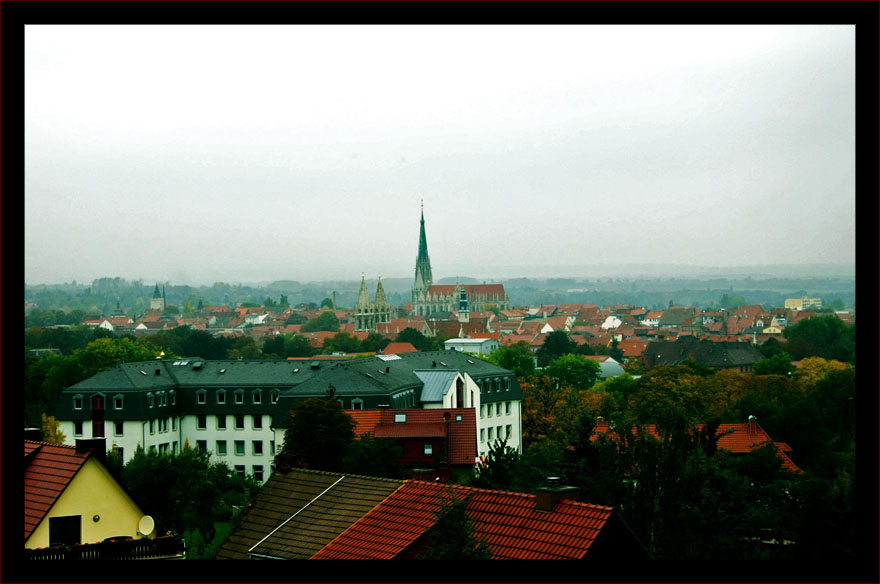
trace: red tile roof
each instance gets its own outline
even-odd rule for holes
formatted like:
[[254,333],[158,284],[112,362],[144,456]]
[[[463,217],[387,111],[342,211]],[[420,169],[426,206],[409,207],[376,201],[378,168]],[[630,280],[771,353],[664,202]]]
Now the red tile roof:
[[78,453],[75,447],[25,440],[24,497],[24,540],[29,537],[88,458],[90,452]]
[[413,353],[418,351],[411,343],[407,342],[392,342],[387,345],[383,351],[384,354]]
[[442,499],[449,497],[450,492],[458,499],[467,499],[467,511],[477,536],[485,538],[494,559],[582,559],[613,513],[612,508],[566,500],[560,501],[552,511],[537,510],[535,495],[487,490],[448,484],[444,485],[420,481],[405,481],[397,490],[312,557],[312,559],[390,559],[400,556],[436,522]]
[[[751,429],[749,423],[724,423],[720,424],[716,433],[718,437],[717,447],[738,454],[746,454],[768,443],[776,445],[777,453],[782,460],[782,467],[794,472],[802,472],[787,455],[793,450],[783,442],[774,442],[762,427],[756,421]],[[594,439],[600,434],[609,433],[610,429],[607,422],[601,421],[596,424],[592,438]],[[656,438],[660,437],[655,425],[647,425],[643,429]],[[698,424],[696,429],[703,430],[704,424]]]
[[[347,414],[356,422],[355,435],[360,436],[366,433],[382,438],[447,437],[448,461],[452,464],[473,464],[477,456],[476,435],[476,414],[474,408],[455,408],[457,409],[346,410]],[[394,422],[397,413],[406,413],[406,422]],[[444,416],[447,412],[451,416],[448,425]],[[455,421],[458,414],[462,416],[461,421]]]

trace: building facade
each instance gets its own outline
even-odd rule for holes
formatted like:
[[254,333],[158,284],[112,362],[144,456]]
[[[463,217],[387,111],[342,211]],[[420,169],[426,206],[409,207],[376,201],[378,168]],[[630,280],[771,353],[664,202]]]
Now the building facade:
[[56,417],[69,445],[80,439],[106,438],[108,449],[117,451],[127,463],[138,449],[175,453],[187,445],[212,452],[213,456],[238,472],[265,482],[273,470],[274,455],[281,451],[291,408],[298,400],[325,396],[331,384],[342,409],[474,408],[477,413],[478,450],[484,455],[495,438],[507,439],[509,445],[521,450],[521,390],[513,372],[454,351],[440,351],[382,355],[352,360],[268,361],[180,359],[124,363],[65,389],[56,408]]

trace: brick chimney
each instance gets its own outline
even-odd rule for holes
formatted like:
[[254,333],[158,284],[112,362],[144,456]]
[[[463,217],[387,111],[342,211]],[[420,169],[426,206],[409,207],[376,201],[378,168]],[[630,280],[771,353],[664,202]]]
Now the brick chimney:
[[752,435],[756,434],[757,430],[757,419],[754,415],[750,415],[748,419],[749,425],[749,434]]
[[554,511],[559,502],[566,499],[576,501],[579,499],[579,488],[568,486],[562,486],[559,477],[547,477],[545,485],[537,490],[536,495],[536,509],[550,512]]

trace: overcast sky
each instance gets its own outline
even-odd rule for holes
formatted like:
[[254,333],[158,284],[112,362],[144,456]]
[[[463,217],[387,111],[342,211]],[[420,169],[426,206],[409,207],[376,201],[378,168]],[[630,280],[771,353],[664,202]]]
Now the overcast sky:
[[115,277],[188,284],[265,281],[412,277],[417,252],[420,204],[423,199],[429,250],[435,279],[451,276],[499,277],[557,275],[590,276],[567,266],[669,263],[714,266],[855,261],[855,35],[849,26],[146,26],[27,26],[26,31],[25,277],[28,284]]

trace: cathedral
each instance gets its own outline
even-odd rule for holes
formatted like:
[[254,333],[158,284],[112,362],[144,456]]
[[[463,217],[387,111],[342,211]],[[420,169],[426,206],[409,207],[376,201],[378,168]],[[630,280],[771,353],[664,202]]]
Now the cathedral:
[[[414,281],[412,289],[411,315],[430,318],[441,313],[457,313],[460,321],[467,322],[469,313],[484,311],[491,305],[500,310],[510,310],[511,304],[502,284],[474,284],[434,285],[427,247],[424,213],[422,208],[420,224],[420,234]],[[376,331],[376,323],[389,322],[391,317],[391,309],[387,302],[381,280],[379,279],[375,300],[370,299],[365,280],[362,275],[362,281],[354,315],[356,331]]]
[[428,254],[425,228],[424,213],[422,208],[420,227],[420,236],[412,295],[412,315],[430,317],[431,314],[443,312],[458,312],[460,320],[466,320],[469,312],[485,311],[490,304],[501,310],[510,310],[510,302],[502,284],[479,284],[433,285],[430,259]]

